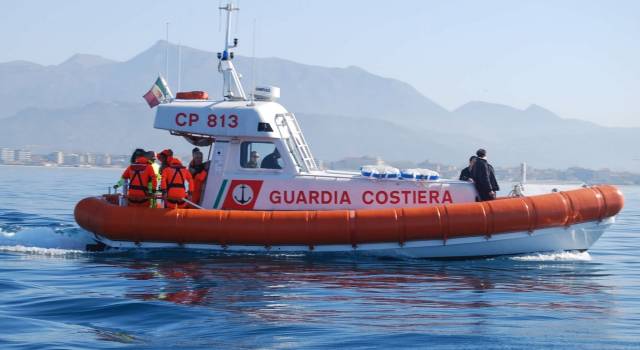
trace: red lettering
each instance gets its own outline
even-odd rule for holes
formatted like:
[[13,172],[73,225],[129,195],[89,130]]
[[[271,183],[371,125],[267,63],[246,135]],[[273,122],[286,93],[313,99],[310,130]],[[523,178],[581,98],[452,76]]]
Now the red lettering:
[[210,114],[207,119],[207,123],[208,127],[214,128],[219,126],[223,128],[225,127],[234,128],[238,127],[239,123],[238,120],[238,116],[234,114],[227,116],[223,114],[219,116],[215,114]]
[[304,191],[299,191],[298,194],[296,201],[296,204],[307,204],[307,200]]
[[207,125],[210,127],[216,127],[217,125],[217,116],[214,114],[210,114],[208,117]]
[[185,113],[178,113],[175,118],[176,125],[180,126],[181,127],[185,126],[188,123],[185,121],[181,121],[180,118],[185,118],[187,117]]
[[[284,194],[284,202],[287,204],[293,204],[295,200],[295,192],[293,191],[286,191],[285,189]],[[289,198],[288,194],[289,192],[290,196]]]
[[231,128],[236,128],[238,125],[238,116],[234,114],[233,114],[229,116],[229,120],[228,127]]
[[190,113],[189,116],[189,126],[191,126],[199,120],[199,118],[198,114],[192,113]]
[[[401,190],[402,196],[403,194],[404,203],[407,204],[409,203],[409,195],[412,194],[412,191],[407,190],[403,190],[402,192]],[[415,196],[415,191],[414,193],[414,198]]]
[[386,204],[388,200],[388,194],[384,191],[378,191],[375,197],[378,204]]
[[433,191],[429,191],[429,199],[430,203],[439,203],[439,197],[438,199],[439,194],[438,191],[432,190]]
[[442,203],[447,203],[445,202],[452,203],[453,203],[451,193],[447,190],[445,190],[444,193]]
[[320,193],[317,191],[310,191],[309,194],[309,204],[319,204],[319,197]]
[[429,203],[427,199],[427,192],[423,190],[419,190],[417,194],[417,200],[418,204],[427,204]]
[[368,197],[373,197],[373,193],[374,192],[366,190],[368,191],[364,191],[362,196],[362,200],[364,204],[369,205],[373,203],[373,199],[368,199]]
[[321,191],[321,203],[324,204],[330,204],[332,201],[332,197],[333,199],[332,193],[329,191]]
[[343,191],[341,196],[340,203],[341,204],[351,204],[351,202],[349,194],[347,191]]
[[391,191],[390,194],[390,203],[393,204],[398,204],[400,201],[400,195],[399,191]]
[[274,204],[280,204],[281,202],[281,196],[279,191],[272,191],[269,196],[270,202]]

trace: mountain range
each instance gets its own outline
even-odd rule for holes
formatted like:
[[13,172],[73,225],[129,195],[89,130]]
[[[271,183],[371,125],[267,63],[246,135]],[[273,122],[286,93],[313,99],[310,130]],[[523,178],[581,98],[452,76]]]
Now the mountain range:
[[[253,85],[276,85],[282,89],[281,103],[297,115],[316,158],[334,160],[349,156],[374,155],[389,160],[427,160],[461,166],[479,146],[488,149],[492,163],[499,165],[515,165],[524,161],[536,167],[566,168],[572,166],[638,171],[640,154],[636,145],[640,128],[610,128],[579,120],[563,118],[536,104],[523,110],[489,102],[472,101],[450,112],[405,82],[375,75],[357,67],[335,68],[306,65],[278,58],[251,58],[236,56],[235,61],[247,91]],[[177,62],[177,46],[160,41],[129,60],[120,62],[93,55],[77,54],[59,65],[45,66],[25,61],[0,63],[0,97],[4,103],[0,115],[0,147],[25,147],[37,152],[58,150],[127,153],[140,145],[146,148],[187,147],[184,141],[152,128],[153,110],[148,109],[141,97],[165,65],[165,51],[170,50],[170,62]],[[208,90],[211,96],[219,96],[222,84],[215,53],[181,47],[181,90]],[[177,88],[177,74],[169,74],[170,86]]]

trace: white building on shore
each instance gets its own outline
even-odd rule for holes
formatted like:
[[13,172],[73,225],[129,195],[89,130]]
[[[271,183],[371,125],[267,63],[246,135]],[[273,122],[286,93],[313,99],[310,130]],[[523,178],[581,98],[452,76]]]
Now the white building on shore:
[[22,149],[20,150],[15,150],[15,161],[19,163],[30,163],[32,159],[32,154],[30,150],[26,150]]
[[5,148],[0,148],[0,162],[3,163],[11,163],[15,162],[15,153],[13,149]]

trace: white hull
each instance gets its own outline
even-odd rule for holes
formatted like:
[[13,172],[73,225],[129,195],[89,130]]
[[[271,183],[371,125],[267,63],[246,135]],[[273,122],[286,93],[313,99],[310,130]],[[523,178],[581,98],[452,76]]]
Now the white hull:
[[308,246],[297,245],[293,246],[245,246],[235,245],[225,246],[210,244],[190,244],[143,242],[137,243],[126,241],[113,241],[97,235],[96,239],[112,248],[129,249],[141,248],[146,249],[156,249],[179,248],[233,252],[259,253],[263,254],[280,253],[353,253],[389,257],[430,258],[453,258],[509,255],[542,252],[580,250],[588,250],[614,222],[615,218],[611,217],[599,222],[588,222],[565,227],[557,227],[538,230],[531,233],[527,232],[520,232],[497,234],[487,238],[482,236],[450,239],[445,242],[441,240],[417,241],[408,242],[402,246],[396,243],[363,244],[356,247],[349,245],[331,245],[317,246],[310,250]]

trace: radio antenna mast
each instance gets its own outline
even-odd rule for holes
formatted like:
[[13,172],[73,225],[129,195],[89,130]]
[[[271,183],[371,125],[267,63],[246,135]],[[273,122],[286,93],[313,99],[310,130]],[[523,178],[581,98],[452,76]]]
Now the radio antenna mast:
[[222,19],[221,21],[222,15],[222,1],[220,0],[218,2],[219,4],[218,9],[219,7],[218,25],[218,32],[221,32],[222,28]]
[[250,99],[250,106],[254,106],[255,92],[255,83],[256,79],[255,72],[255,58],[256,36],[256,20],[254,17],[253,22],[252,45],[252,55],[251,74],[252,80],[251,84]]
[[245,92],[240,81],[240,78],[232,62],[235,53],[231,50],[236,48],[238,44],[238,39],[234,38],[231,42],[231,16],[233,11],[237,11],[240,9],[233,6],[232,1],[225,6],[219,8],[227,12],[225,40],[224,51],[216,53],[219,60],[218,71],[223,74],[223,97],[228,100],[247,100]]
[[181,44],[182,43],[178,43],[178,56],[177,61],[178,59],[177,76],[177,83],[178,91],[181,91],[181,80],[182,66],[181,49],[182,51]]

